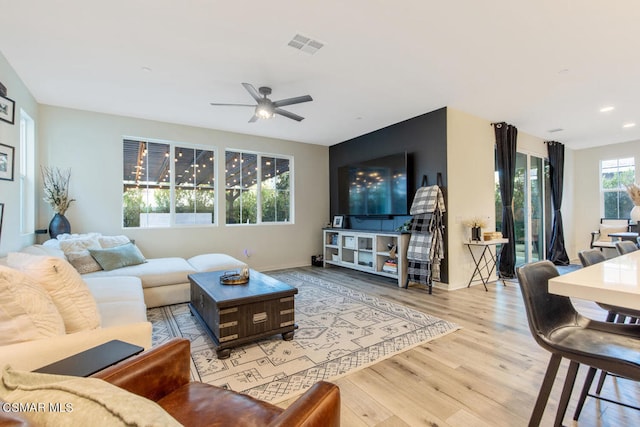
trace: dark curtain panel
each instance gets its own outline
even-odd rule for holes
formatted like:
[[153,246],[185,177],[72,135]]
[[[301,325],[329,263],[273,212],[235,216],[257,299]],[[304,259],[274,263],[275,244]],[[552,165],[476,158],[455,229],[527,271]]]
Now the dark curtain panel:
[[498,167],[500,190],[502,201],[502,230],[503,237],[508,239],[509,243],[503,244],[500,253],[498,270],[501,278],[515,278],[515,261],[516,257],[513,206],[514,179],[515,175],[517,127],[503,123],[494,123],[494,128],[496,140],[497,161]]
[[551,241],[547,253],[547,259],[551,261],[556,265],[569,265],[570,261],[566,252],[563,229],[563,224],[561,210],[563,191],[564,151],[564,145],[555,141],[547,141],[549,160],[552,200],[554,212],[553,213],[553,220]]

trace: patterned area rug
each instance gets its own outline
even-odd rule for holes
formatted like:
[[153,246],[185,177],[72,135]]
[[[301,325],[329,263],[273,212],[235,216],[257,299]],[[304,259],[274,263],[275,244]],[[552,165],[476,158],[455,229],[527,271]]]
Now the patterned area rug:
[[381,299],[299,272],[285,272],[272,274],[278,279],[298,288],[295,304],[295,317],[298,328],[292,341],[285,341],[278,335],[233,349],[228,359],[218,360],[213,344],[200,323],[191,315],[187,303],[148,309],[148,318],[153,324],[153,346],[175,337],[184,337],[191,341],[193,379],[247,394],[264,401],[278,403],[303,392],[319,380],[332,380],[459,329],[457,325],[392,302]]

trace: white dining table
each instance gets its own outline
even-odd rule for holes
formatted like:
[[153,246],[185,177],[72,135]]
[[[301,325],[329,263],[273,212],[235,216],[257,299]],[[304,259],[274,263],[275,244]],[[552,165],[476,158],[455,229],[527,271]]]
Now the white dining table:
[[640,310],[640,250],[612,258],[600,263],[589,266],[554,278],[549,280],[548,287],[550,293],[583,299],[613,305]]

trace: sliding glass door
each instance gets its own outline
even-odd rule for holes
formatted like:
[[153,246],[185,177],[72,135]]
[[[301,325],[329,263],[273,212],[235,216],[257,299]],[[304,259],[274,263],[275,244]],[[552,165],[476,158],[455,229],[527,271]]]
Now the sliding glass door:
[[[516,169],[514,183],[514,196],[513,200],[516,256],[516,267],[531,262],[545,259],[546,244],[548,240],[546,230],[551,230],[550,222],[551,214],[550,189],[548,176],[548,160],[528,154],[519,152],[516,155]],[[502,206],[500,198],[496,195],[496,214],[497,229],[500,230],[501,224]],[[496,172],[496,194],[499,195],[499,185]]]

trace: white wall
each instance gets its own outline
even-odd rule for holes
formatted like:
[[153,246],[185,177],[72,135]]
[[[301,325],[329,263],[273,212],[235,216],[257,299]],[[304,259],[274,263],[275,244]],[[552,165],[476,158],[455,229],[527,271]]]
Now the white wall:
[[22,154],[20,150],[20,110],[22,109],[33,119],[37,122],[37,103],[27,88],[0,52],[0,81],[7,89],[7,97],[15,101],[15,125],[0,121],[0,143],[15,148],[14,181],[0,180],[0,203],[4,203],[4,213],[0,241],[0,256],[32,243],[36,237],[32,234],[20,235],[20,194],[19,167]]
[[[231,133],[207,129],[42,105],[39,111],[39,130],[43,165],[71,168],[70,196],[77,199],[66,214],[71,223],[73,233],[96,231],[106,234],[124,234],[134,239],[146,257],[176,256],[186,257],[208,252],[223,252],[244,260],[253,268],[260,270],[309,265],[311,255],[321,253],[322,241],[321,227],[328,222],[329,208],[329,185],[328,147]],[[122,136],[130,136],[212,146],[217,147],[218,184],[224,183],[224,149],[231,148],[294,156],[295,224],[232,226],[219,225],[215,227],[176,227],[164,229],[123,229],[121,225],[122,167]],[[43,202],[39,202],[39,228],[46,228],[53,214],[52,210]],[[218,197],[217,217],[221,223],[225,220],[224,197]],[[245,248],[249,251],[250,257],[244,257]]]
[[575,209],[573,220],[575,233],[573,241],[574,246],[577,251],[589,248],[591,232],[598,229],[600,218],[604,216],[600,200],[600,192],[599,169],[601,160],[614,159],[629,157],[634,157],[636,165],[636,182],[640,182],[640,140],[626,143],[614,144],[601,147],[577,150],[573,153],[575,166],[573,173]]

